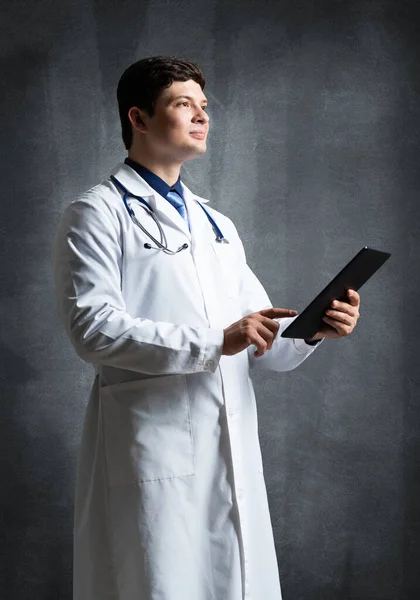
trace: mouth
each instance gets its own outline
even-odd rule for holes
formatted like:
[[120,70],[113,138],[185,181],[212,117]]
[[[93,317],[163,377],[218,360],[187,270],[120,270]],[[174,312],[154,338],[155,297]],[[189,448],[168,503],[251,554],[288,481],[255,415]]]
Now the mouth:
[[200,131],[192,131],[194,132],[190,132],[190,134],[191,136],[196,138],[197,139],[205,139],[206,135],[206,132]]

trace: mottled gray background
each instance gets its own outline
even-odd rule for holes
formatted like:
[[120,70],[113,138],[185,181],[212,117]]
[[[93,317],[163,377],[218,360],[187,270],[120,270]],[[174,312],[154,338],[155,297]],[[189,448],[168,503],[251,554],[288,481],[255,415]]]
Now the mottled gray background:
[[260,431],[284,600],[418,600],[420,592],[419,503],[420,436],[419,377],[419,294],[420,4],[413,1],[208,0],[148,1],[13,1],[1,5],[1,239],[1,488],[1,596],[8,600],[70,600],[71,594],[73,488],[78,442],[93,370],[76,356],[57,321],[52,294],[50,255],[54,233],[65,205],[79,193],[99,182],[124,155],[114,91],[120,74],[134,60],[156,54],[171,54],[195,60],[206,74],[212,126],[207,155],[183,168],[185,182],[236,222],[251,264],[277,306],[303,309],[313,296],[364,245],[393,252],[390,260],[362,290],[361,318],[357,330],[348,339],[325,342],[305,364],[288,374],[259,374],[255,379],[259,399]]

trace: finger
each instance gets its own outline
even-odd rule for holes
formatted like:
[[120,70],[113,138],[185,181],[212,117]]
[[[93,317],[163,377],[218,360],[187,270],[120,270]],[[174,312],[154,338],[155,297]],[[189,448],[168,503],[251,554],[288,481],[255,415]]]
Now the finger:
[[252,342],[250,345],[254,345],[256,347],[256,351],[255,351],[253,356],[258,357],[263,355],[267,349],[267,343],[256,331],[255,333]]
[[336,300],[331,303],[331,306],[334,310],[342,312],[353,316],[356,313],[357,309],[353,306],[346,302],[341,302],[337,300]]
[[353,306],[359,306],[360,304],[360,296],[355,290],[349,289],[348,291],[349,303]]
[[257,332],[260,337],[266,342],[267,346],[266,350],[271,349],[275,337],[277,332],[274,332],[266,327],[261,323],[260,322],[257,326]]
[[354,316],[337,310],[328,309],[325,312],[326,315],[333,319],[348,325],[351,326],[353,323]]
[[324,316],[323,319],[326,323],[333,327],[341,337],[348,335],[351,331],[351,327],[348,326],[338,321],[327,316]]
[[265,327],[268,329],[276,336],[280,328],[280,323],[275,320],[267,318],[269,317],[260,316],[260,323]]
[[298,314],[296,310],[287,309],[279,308],[271,308],[267,309],[264,309],[258,312],[262,315],[271,319],[278,318],[294,316]]

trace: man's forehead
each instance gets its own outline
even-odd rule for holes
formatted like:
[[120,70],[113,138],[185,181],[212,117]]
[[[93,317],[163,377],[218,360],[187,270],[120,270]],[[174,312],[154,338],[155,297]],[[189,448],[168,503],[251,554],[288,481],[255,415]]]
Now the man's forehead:
[[187,81],[174,81],[169,87],[164,89],[161,96],[166,100],[174,99],[179,96],[180,97],[190,97],[198,101],[208,101],[204,94],[201,87],[198,83],[193,80],[189,80]]

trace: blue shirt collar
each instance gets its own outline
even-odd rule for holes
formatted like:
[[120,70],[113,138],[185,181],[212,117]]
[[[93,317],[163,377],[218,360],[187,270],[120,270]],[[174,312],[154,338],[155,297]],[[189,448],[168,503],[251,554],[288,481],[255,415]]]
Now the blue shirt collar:
[[139,174],[155,191],[166,199],[169,191],[174,190],[184,199],[181,183],[181,179],[179,175],[177,182],[171,187],[161,178],[142,165],[127,157],[124,162]]

